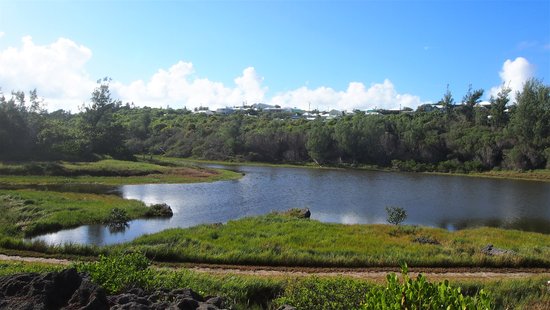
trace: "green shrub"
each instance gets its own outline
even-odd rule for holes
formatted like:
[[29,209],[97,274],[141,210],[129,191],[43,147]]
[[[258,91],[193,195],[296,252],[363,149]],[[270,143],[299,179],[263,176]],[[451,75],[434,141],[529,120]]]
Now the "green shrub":
[[407,215],[406,210],[402,208],[398,207],[389,206],[385,208],[385,209],[387,213],[387,222],[391,224],[398,225],[406,219]]
[[278,306],[286,304],[291,305],[299,309],[320,309],[334,310],[341,309],[359,309],[364,299],[365,294],[371,286],[367,282],[343,277],[335,278],[330,278],[308,277],[308,278],[292,281],[286,287],[282,296],[273,301]]
[[104,223],[108,225],[110,230],[114,230],[115,231],[119,230],[123,230],[129,225],[128,223],[131,219],[128,215],[126,211],[123,209],[117,208],[113,208],[110,213],[108,217],[106,219]]
[[414,309],[422,310],[437,309],[492,309],[491,301],[487,293],[482,290],[474,297],[466,296],[463,295],[460,287],[454,288],[450,286],[448,280],[436,284],[428,282],[426,278],[420,273],[415,280],[408,278],[408,269],[405,264],[402,268],[403,282],[402,284],[395,273],[388,274],[386,287],[377,286],[369,290],[366,295],[366,300],[363,305],[363,309],[385,309],[389,310]]
[[153,272],[149,267],[151,262],[142,254],[138,252],[126,252],[128,253],[119,252],[108,256],[100,255],[98,261],[94,262],[86,262],[76,264],[76,268],[81,272],[85,272],[89,274],[93,282],[101,286],[110,293],[117,293],[126,288],[135,287],[148,288],[152,286]]

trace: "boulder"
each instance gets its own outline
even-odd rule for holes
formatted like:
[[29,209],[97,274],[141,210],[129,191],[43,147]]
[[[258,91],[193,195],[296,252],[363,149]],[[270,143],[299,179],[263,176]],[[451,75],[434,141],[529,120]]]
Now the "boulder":
[[489,244],[484,247],[481,250],[482,253],[491,256],[511,255],[515,255],[518,253],[514,252],[516,251],[510,250],[496,248],[491,244]]
[[286,211],[278,212],[276,213],[283,215],[292,217],[309,219],[311,215],[309,208],[293,208]]
[[429,237],[423,236],[419,237],[418,237],[414,239],[413,238],[413,242],[416,242],[422,244],[427,244],[440,245],[440,242],[437,240]]
[[145,215],[147,217],[171,217],[173,216],[173,212],[170,206],[165,203],[162,203],[158,204],[154,204],[150,206]]
[[171,290],[161,289],[151,292],[147,292],[139,288],[133,288],[117,295],[107,296],[105,290],[92,282],[86,275],[77,273],[76,269],[72,268],[57,272],[53,272],[44,274],[30,273],[0,277],[0,309],[29,310],[37,309],[42,310],[56,309],[69,310],[138,309],[190,309],[217,310],[222,307],[223,299],[215,296],[209,297],[207,301],[200,295],[192,290],[187,288]]

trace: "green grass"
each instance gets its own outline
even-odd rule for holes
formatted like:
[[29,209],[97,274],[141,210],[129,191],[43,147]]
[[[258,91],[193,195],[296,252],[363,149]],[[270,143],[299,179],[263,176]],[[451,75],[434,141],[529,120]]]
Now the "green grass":
[[31,273],[29,272],[38,273],[43,273],[55,271],[59,271],[67,267],[66,266],[43,263],[14,262],[10,261],[0,261],[0,276],[6,276],[21,273]]
[[0,211],[2,215],[0,219],[0,236],[17,237],[26,237],[34,235],[87,224],[99,223],[103,222],[113,208],[124,209],[132,219],[145,216],[148,208],[144,203],[136,200],[128,200],[112,195],[105,195],[59,192],[24,190],[0,190]]
[[[348,266],[353,267],[388,266],[398,266],[405,261],[411,266],[431,266],[435,267],[470,266],[550,267],[550,236],[544,234],[492,228],[469,229],[453,232],[435,228],[423,227],[405,227],[399,230],[390,225],[350,225],[323,223],[313,220],[299,219],[272,214],[262,216],[231,221],[224,225],[204,225],[183,229],[170,229],[155,234],[143,236],[122,247],[135,249],[159,260],[189,262],[202,262],[228,264],[287,266]],[[515,251],[518,255],[508,255],[497,257],[491,257],[481,253],[481,249],[490,243],[497,247]],[[438,240],[442,245],[420,244],[412,240],[421,236]]]

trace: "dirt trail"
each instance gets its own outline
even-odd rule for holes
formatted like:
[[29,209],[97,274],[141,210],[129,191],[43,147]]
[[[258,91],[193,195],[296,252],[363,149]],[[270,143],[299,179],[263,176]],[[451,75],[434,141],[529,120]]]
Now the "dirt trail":
[[[305,268],[249,267],[232,266],[230,267],[217,266],[213,267],[197,266],[189,269],[199,272],[214,274],[230,274],[281,277],[325,276],[345,276],[376,281],[385,281],[387,274],[391,272],[400,273],[400,268]],[[486,280],[523,278],[536,275],[546,276],[550,281],[550,269],[524,268],[506,268],[502,269],[494,268],[409,268],[409,277],[415,277],[419,273],[424,274],[429,280],[441,280],[445,279],[454,280]]]
[[[198,265],[180,264],[172,265],[168,268],[187,268],[196,272],[214,274],[225,274],[248,275],[264,277],[282,277],[327,276],[346,276],[377,281],[384,281],[389,272],[399,273],[399,268],[320,268],[296,267],[241,266],[211,265],[202,264]],[[463,267],[457,268],[410,268],[409,276],[413,277],[420,273],[432,280],[452,279],[453,280],[486,280],[523,278],[536,275],[540,275],[546,277],[550,280],[550,269],[546,268],[467,268]],[[9,261],[32,262],[65,265],[69,265],[72,261],[63,259],[32,257],[12,256],[0,254],[0,261]]]

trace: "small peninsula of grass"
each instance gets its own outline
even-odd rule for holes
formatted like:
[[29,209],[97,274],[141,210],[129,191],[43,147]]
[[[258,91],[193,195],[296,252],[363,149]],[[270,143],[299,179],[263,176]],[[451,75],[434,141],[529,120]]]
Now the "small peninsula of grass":
[[[104,185],[113,186],[131,184],[207,182],[240,178],[241,174],[221,169],[207,169],[180,162],[170,162],[170,159],[158,159],[153,162],[146,158],[142,158],[137,161],[127,161],[108,159],[91,162],[67,162],[63,161],[45,162],[0,163],[0,189],[0,208],[3,215],[0,219],[0,237],[21,238],[87,224],[103,223],[112,209],[118,208],[125,211],[131,219],[148,216],[149,209],[144,203],[136,200],[127,200],[113,195],[72,192],[75,186],[86,187],[93,185]],[[56,191],[38,190],[33,187],[47,186],[41,189],[48,189],[50,185],[59,186]]]
[[222,180],[237,179],[243,175],[227,170],[203,168],[184,163],[170,163],[167,158],[164,162],[159,160],[158,164],[141,161],[126,161],[110,159],[105,159],[95,162],[37,162],[15,163],[0,163],[0,185],[11,186],[66,184],[91,184],[114,185],[165,183],[183,183],[210,182]]
[[20,190],[0,190],[0,207],[2,214],[0,218],[0,236],[19,237],[26,237],[87,224],[102,223],[107,217],[113,208],[125,209],[130,218],[144,217],[149,209],[144,203],[136,200],[123,199],[114,195],[104,195],[46,191]]
[[[130,248],[142,251],[159,260],[187,262],[230,264],[286,266],[328,266],[351,267],[396,266],[406,261],[410,266],[455,267],[461,266],[482,267],[550,267],[550,236],[544,234],[494,228],[485,228],[468,229],[452,232],[437,228],[405,226],[399,229],[388,225],[351,225],[322,223],[314,220],[300,219],[271,214],[263,216],[240,219],[223,224],[202,225],[185,229],[171,229],[158,233],[141,237],[128,244],[119,247]],[[487,244],[492,244],[496,247],[513,251],[510,255],[490,256],[481,251]],[[437,241],[438,245],[414,240],[424,240]]]

